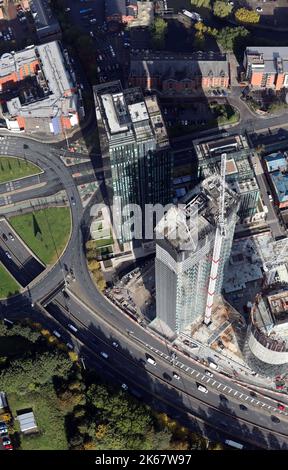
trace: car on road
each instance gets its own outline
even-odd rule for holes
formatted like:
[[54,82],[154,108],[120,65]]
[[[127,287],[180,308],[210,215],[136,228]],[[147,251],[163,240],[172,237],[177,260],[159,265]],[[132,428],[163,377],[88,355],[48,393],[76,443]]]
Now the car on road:
[[209,367],[215,370],[218,370],[219,366],[213,362],[210,361],[209,363]]
[[6,255],[8,259],[12,259],[11,254],[7,251],[6,250],[5,255]]
[[68,324],[68,326],[73,332],[77,332],[78,331],[76,327],[74,325],[70,324]]
[[6,242],[8,239],[8,238],[4,232],[2,235],[2,237]]
[[73,345],[69,342],[67,342],[66,345],[70,350],[73,350],[74,349]]
[[243,411],[247,411],[247,407],[245,405],[241,404],[240,403],[239,408]]
[[118,349],[119,345],[118,343],[114,341],[112,344],[116,349],[117,347]]
[[208,376],[212,378],[213,376],[213,372],[212,374],[209,370],[205,370],[205,374]]
[[273,415],[272,414],[271,419],[272,421],[277,424],[280,423],[280,419],[277,417]]
[[14,241],[15,239],[11,232],[9,232],[8,235],[11,240]]
[[11,444],[11,441],[9,437],[8,436],[4,436],[2,439],[2,444],[4,445],[2,446]]
[[109,356],[106,352],[102,351],[101,350],[100,354],[103,358],[108,359],[109,357]]
[[70,12],[71,10],[71,8],[67,7],[66,9],[65,7],[65,12]]
[[71,196],[71,202],[74,207],[76,204],[75,200],[73,196]]
[[6,444],[8,445],[3,445],[5,451],[6,450],[13,450],[13,448],[12,444]]
[[61,338],[61,334],[56,330],[54,330],[53,333],[53,335],[57,337],[57,338]]
[[197,385],[197,389],[203,393],[207,394],[208,393],[208,389],[204,386],[200,384],[195,384]]
[[277,404],[277,408],[281,411],[285,411],[285,406],[282,404]]
[[128,386],[124,383],[122,383],[121,388],[126,391],[128,390]]
[[229,401],[227,397],[225,395],[221,394],[220,393],[219,398],[222,402],[228,402]]
[[147,358],[147,362],[152,365],[156,366],[156,362],[153,357],[148,356]]
[[173,376],[176,380],[180,380],[180,376],[175,372],[173,372]]
[[257,7],[256,10],[258,12],[263,12],[263,9],[261,7]]

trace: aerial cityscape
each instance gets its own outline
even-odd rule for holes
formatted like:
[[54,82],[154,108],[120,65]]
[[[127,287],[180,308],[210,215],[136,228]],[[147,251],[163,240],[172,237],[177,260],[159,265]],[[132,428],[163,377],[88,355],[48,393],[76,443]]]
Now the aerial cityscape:
[[[145,464],[189,464],[192,450],[288,450],[288,2],[281,0],[0,0],[0,450],[60,451],[81,450],[95,451],[94,464],[132,465],[130,451],[146,455]],[[116,456],[127,450],[127,460],[109,460],[110,450]]]

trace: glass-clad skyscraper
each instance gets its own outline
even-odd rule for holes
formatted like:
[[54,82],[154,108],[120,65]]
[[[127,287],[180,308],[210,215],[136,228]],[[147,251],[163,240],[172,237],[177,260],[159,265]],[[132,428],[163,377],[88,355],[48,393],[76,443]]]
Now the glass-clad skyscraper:
[[[139,205],[144,213],[145,204],[166,204],[172,201],[172,178],[173,162],[166,129],[156,96],[151,96],[144,97],[140,88],[122,90],[120,81],[116,81],[94,87],[94,94],[96,109],[96,115],[101,148],[103,158],[109,157],[112,175],[113,195],[121,197],[122,206],[133,203]],[[122,234],[124,240],[129,238],[129,234]]]
[[207,304],[208,287],[212,269],[212,263],[218,263],[217,277],[215,287],[215,294],[219,294],[222,288],[224,268],[230,255],[239,204],[239,196],[235,193],[225,184],[225,214],[226,235],[222,242],[219,259],[213,261],[213,253],[217,227],[219,223],[221,181],[220,176],[216,175],[206,179],[185,198],[184,205],[172,207],[157,225],[155,230],[157,235],[156,246],[156,314],[154,325],[167,325],[172,333],[179,333],[204,315]]

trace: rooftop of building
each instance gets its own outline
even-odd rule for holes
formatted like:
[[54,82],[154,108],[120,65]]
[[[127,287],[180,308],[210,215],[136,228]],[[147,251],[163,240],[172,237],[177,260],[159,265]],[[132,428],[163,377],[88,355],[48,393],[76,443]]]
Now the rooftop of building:
[[275,171],[270,173],[270,176],[271,182],[279,203],[283,203],[288,201],[288,172],[287,165],[284,171],[278,170]]
[[133,51],[131,55],[130,66],[130,76],[134,77],[143,76],[159,76],[163,79],[173,78],[178,80],[202,76],[204,77],[211,76],[229,76],[229,65],[225,54],[215,53],[210,52],[208,53],[201,52],[189,54],[183,54],[160,52],[141,51],[139,54]]
[[130,28],[131,27],[146,27],[150,26],[153,21],[154,17],[154,4],[152,1],[148,1],[144,2],[137,1],[137,18],[131,22]]
[[286,283],[282,285],[273,285],[265,289],[257,295],[251,311],[251,317],[253,325],[263,334],[267,336],[267,342],[271,341],[271,347],[273,342],[275,342],[275,350],[285,348],[285,340],[288,339],[288,287]]
[[31,12],[33,16],[35,24],[37,30],[48,29],[52,26],[59,25],[58,21],[52,12],[50,6],[50,2],[47,0],[30,0]]
[[[189,249],[194,250],[200,246],[206,238],[213,232],[215,232],[220,218],[220,201],[222,184],[221,179],[217,174],[204,180],[199,186],[195,188],[184,197],[181,205],[171,207],[166,214],[157,225],[155,231],[167,240],[176,250],[181,251]],[[238,210],[239,197],[231,189],[227,184],[225,184],[224,215],[226,219],[234,212]]]
[[123,90],[120,82],[112,82],[104,86],[102,85],[94,87],[94,94],[96,105],[96,115],[98,110],[99,114],[98,118],[103,120],[105,124],[106,134],[109,141],[119,141],[119,138],[138,142],[152,139],[154,138],[158,147],[160,148],[169,144],[167,132],[156,96],[150,96],[144,97],[140,88],[134,88]]
[[280,151],[268,155],[264,157],[263,157],[266,164],[267,170],[270,172],[281,169],[282,168],[286,168],[287,166],[287,153],[285,152]]
[[249,150],[249,146],[246,137],[240,134],[235,136],[223,137],[215,138],[214,136],[210,138],[203,138],[194,140],[194,146],[199,160],[200,159],[206,159],[210,157],[217,156],[220,158],[223,152],[236,154],[234,153],[245,150]]
[[115,15],[119,15],[126,16],[127,14],[127,7],[129,12],[129,6],[136,6],[137,4],[137,0],[106,0],[105,5],[105,9],[106,15],[107,17]]
[[[21,51],[2,55],[0,59],[0,76],[4,81],[1,87],[0,97],[6,101],[7,111],[11,116],[34,117],[46,117],[55,116],[77,111],[77,96],[70,91],[74,86],[59,44],[56,40],[48,43],[36,46],[31,46]],[[5,77],[16,76],[20,79],[14,83],[12,79],[5,83]],[[26,71],[25,77],[18,72],[22,69]],[[35,66],[30,67],[31,63]]]
[[273,47],[247,47],[245,53],[249,64],[254,65],[257,67],[261,67],[266,73],[287,72],[288,70],[288,47]]

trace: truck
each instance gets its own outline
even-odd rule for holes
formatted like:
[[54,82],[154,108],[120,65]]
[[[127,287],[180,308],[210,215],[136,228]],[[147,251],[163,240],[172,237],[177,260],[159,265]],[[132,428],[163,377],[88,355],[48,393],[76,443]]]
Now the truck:
[[241,444],[232,440],[225,440],[225,444],[232,447],[239,449],[239,450],[243,449],[244,446]]
[[197,13],[195,12],[191,12],[187,10],[183,9],[185,10],[182,10],[182,14],[188,17],[192,20],[199,22],[203,21],[202,20],[201,16]]
[[87,8],[86,9],[82,9],[78,12],[82,15],[83,14],[85,14],[93,12],[93,9],[91,8]]

